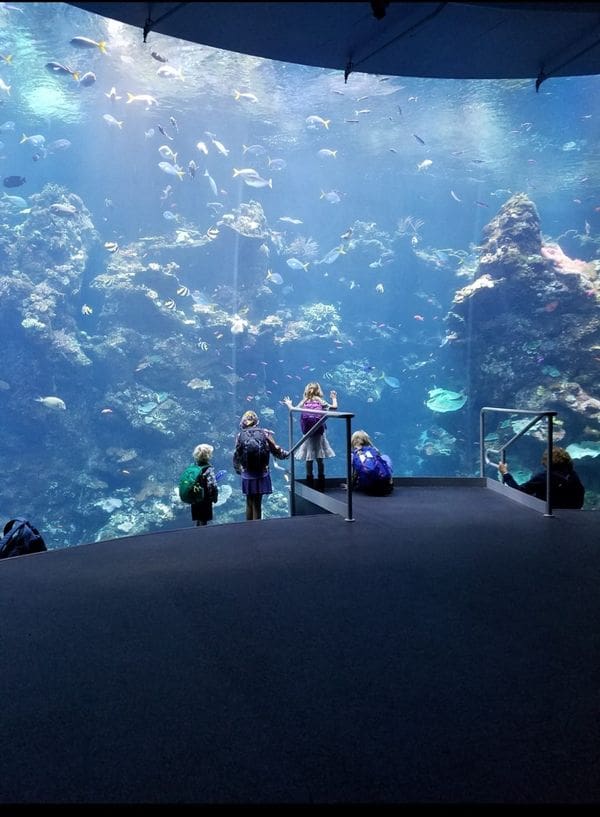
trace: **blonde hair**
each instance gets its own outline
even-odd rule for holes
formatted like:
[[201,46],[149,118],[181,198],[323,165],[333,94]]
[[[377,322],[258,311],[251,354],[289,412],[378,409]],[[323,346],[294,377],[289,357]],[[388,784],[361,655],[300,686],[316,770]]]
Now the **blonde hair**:
[[196,446],[193,452],[193,458],[197,465],[203,464],[207,464],[210,460],[212,456],[214,449],[213,445],[208,444],[204,443]]
[[303,400],[311,399],[315,397],[319,398],[323,398],[323,392],[321,386],[319,382],[313,381],[315,382],[309,382],[305,387],[303,396]]
[[257,414],[251,410],[247,410],[242,416],[240,423],[240,428],[246,428],[256,426],[259,422],[259,418]]
[[352,434],[351,439],[351,448],[353,449],[358,447],[367,446],[372,446],[373,444],[368,434],[363,430],[357,430]]

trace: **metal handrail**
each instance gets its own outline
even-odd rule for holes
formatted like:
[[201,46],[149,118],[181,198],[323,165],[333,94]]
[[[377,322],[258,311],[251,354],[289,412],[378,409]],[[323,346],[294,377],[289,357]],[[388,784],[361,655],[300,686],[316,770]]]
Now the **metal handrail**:
[[[551,477],[551,472],[553,441],[553,418],[557,415],[556,411],[544,411],[511,409],[494,407],[483,407],[480,411],[480,476],[484,477],[485,463],[498,468],[499,464],[506,462],[505,450],[545,416],[547,421],[547,454],[546,477],[546,509],[545,516],[552,516]],[[491,411],[510,414],[535,415],[529,423],[502,446],[498,449],[485,449],[485,412]],[[500,462],[496,463],[489,459],[488,452],[493,452],[500,455]]]
[[[340,412],[332,410],[318,410],[291,406],[289,410],[289,441],[291,491],[290,496],[290,514],[295,516],[295,492],[294,488],[296,479],[295,472],[295,461],[294,454],[304,441],[329,419],[346,419],[346,467],[347,499],[346,504],[347,512],[346,521],[354,521],[352,514],[352,470],[351,447],[351,420],[355,414],[350,412]],[[297,442],[292,444],[293,436],[293,413],[309,413],[317,415],[322,415],[309,431],[300,438]]]

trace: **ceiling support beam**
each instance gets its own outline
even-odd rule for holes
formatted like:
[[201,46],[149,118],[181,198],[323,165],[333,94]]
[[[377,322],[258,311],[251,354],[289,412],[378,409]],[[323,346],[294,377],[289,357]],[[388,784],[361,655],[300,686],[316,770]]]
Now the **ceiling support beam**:
[[147,43],[147,37],[151,30],[159,23],[178,11],[183,7],[187,5],[187,2],[182,2],[177,4],[171,9],[162,15],[156,20],[152,20],[151,15],[153,3],[148,2],[148,9],[147,18],[143,27],[143,42]]

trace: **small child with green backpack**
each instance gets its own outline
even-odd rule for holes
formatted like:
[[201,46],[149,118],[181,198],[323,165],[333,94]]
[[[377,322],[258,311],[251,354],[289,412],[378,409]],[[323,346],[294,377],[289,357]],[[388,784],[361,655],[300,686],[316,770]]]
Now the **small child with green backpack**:
[[196,446],[193,452],[194,464],[190,465],[181,475],[179,482],[179,494],[182,501],[191,506],[192,520],[199,526],[204,526],[213,519],[213,505],[218,499],[218,489],[215,471],[210,461],[214,450],[212,445],[205,443]]

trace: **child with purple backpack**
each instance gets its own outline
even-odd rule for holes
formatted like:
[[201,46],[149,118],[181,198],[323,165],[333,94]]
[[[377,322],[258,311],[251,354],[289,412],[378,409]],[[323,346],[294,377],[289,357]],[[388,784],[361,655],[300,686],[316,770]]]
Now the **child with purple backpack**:
[[[324,459],[335,456],[335,453],[328,440],[326,430],[326,423],[324,422],[308,437],[295,452],[295,459],[306,463],[306,484],[310,487],[314,487],[313,461],[317,461],[317,490],[324,492],[325,484]],[[337,391],[331,390],[330,395],[331,404],[325,401],[321,385],[317,382],[310,382],[306,386],[301,400],[296,408],[303,408],[314,411],[318,410],[322,411],[337,410]],[[323,415],[308,412],[301,412],[300,421],[302,433],[307,434]],[[294,407],[290,397],[283,397],[283,403],[290,409]]]

